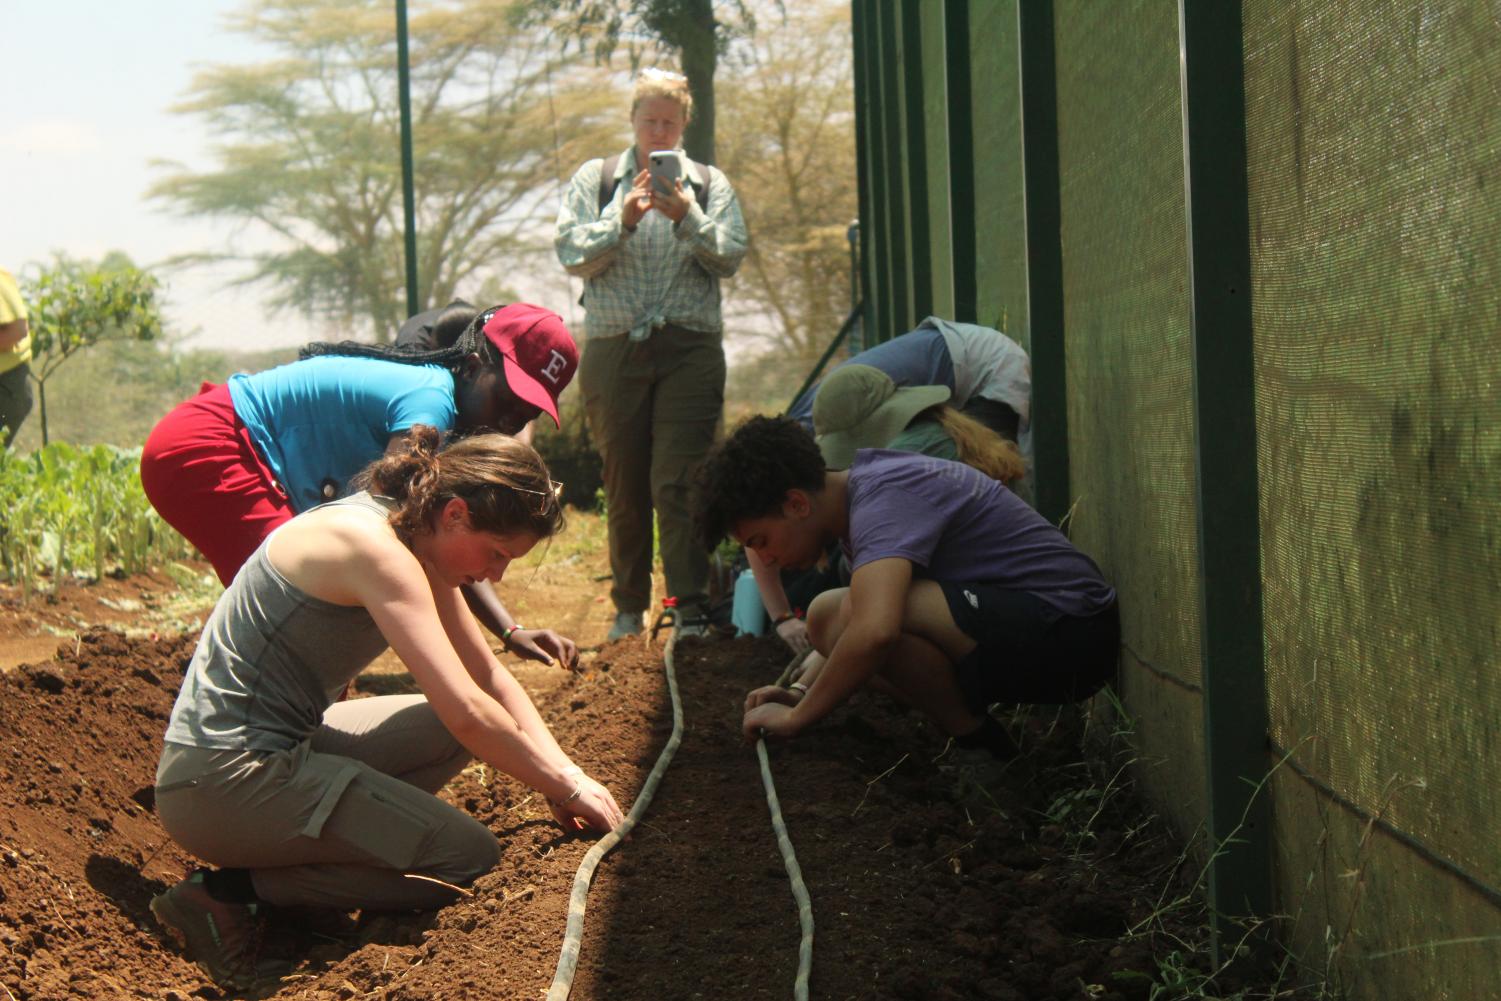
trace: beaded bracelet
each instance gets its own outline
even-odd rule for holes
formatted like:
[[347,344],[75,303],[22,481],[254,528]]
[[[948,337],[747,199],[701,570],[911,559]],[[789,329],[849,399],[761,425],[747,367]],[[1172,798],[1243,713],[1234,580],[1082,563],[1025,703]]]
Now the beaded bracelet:
[[513,625],[502,632],[501,637],[502,645],[509,650],[511,637],[514,633],[525,629],[526,628],[518,623]]

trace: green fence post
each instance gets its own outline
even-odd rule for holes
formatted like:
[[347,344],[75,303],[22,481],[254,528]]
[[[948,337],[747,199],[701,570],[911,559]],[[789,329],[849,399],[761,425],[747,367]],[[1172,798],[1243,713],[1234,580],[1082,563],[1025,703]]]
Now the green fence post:
[[969,30],[969,0],[947,0],[945,7],[945,26],[950,182],[950,203],[960,208],[950,211],[949,220],[952,248],[953,286],[955,321],[978,323],[978,289],[975,208],[976,203]]
[[886,215],[885,233],[878,243],[886,268],[885,279],[887,286],[885,300],[889,307],[879,328],[868,332],[867,346],[887,340],[910,328],[910,310],[906,215],[908,203],[904,186],[903,138],[903,112],[900,96],[901,79],[895,6],[887,0],[877,0],[879,19],[880,57],[876,63],[877,77],[882,83],[882,136],[883,158],[880,168],[886,191],[885,203],[876,205],[877,212]]
[[[852,255],[854,259],[852,301],[864,303],[859,321],[865,331],[873,329],[875,323],[874,310],[875,285],[870,271],[872,258],[872,224],[875,214],[872,204],[873,192],[872,185],[873,157],[871,151],[871,96],[870,63],[868,50],[870,33],[867,9],[864,3],[852,3],[852,32],[854,85],[858,222],[852,224]],[[858,241],[858,254],[854,254],[854,241]]]
[[922,51],[919,0],[902,0],[901,23],[902,84],[904,91],[904,144],[909,212],[908,219],[911,302],[910,325],[897,332],[904,332],[933,312],[933,279],[928,181],[923,79],[925,70]]
[[1247,164],[1246,156],[1242,26],[1240,4],[1179,1],[1185,188],[1190,276],[1198,542],[1200,558],[1205,745],[1212,858],[1208,885],[1215,963],[1222,963],[1246,931],[1234,918],[1267,915],[1272,911],[1269,795],[1256,793],[1268,770],[1268,720],[1264,673]]
[[414,200],[414,173],[412,136],[406,0],[396,0],[401,159],[402,165],[404,213],[404,246],[406,281],[407,313],[410,317],[419,312],[417,256]]
[[890,206],[892,184],[887,154],[886,134],[888,130],[885,95],[886,90],[879,0],[861,0],[866,86],[866,138],[869,156],[866,170],[870,199],[867,214],[862,214],[862,237],[868,250],[863,265],[868,287],[869,319],[865,332],[867,341],[873,343],[882,339],[881,332],[891,327],[893,304],[890,258]]
[[1017,5],[1029,326],[1032,367],[1032,416],[1037,510],[1056,525],[1068,512],[1070,500],[1059,165],[1054,37],[1054,6],[1052,0],[1021,0]]

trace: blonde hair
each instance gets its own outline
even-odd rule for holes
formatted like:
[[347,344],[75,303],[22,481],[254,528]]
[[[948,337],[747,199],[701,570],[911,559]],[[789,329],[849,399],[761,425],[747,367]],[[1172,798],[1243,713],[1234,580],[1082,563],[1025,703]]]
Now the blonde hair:
[[946,404],[941,404],[924,412],[920,417],[932,416],[955,443],[959,461],[980,471],[989,477],[1008,485],[1026,475],[1026,464],[1016,444],[985,425]]
[[665,98],[676,102],[683,110],[685,126],[691,119],[693,102],[686,77],[677,73],[649,68],[638,74],[634,85],[631,109],[632,118],[643,101],[655,98]]
[[398,537],[409,546],[415,536],[433,531],[433,522],[447,501],[458,496],[467,502],[472,529],[501,535],[525,531],[544,539],[561,530],[564,521],[560,498],[543,459],[533,448],[509,436],[496,433],[475,434],[440,448],[441,436],[434,427],[415,424],[400,447],[367,466],[352,484],[395,499],[400,505],[389,520]]

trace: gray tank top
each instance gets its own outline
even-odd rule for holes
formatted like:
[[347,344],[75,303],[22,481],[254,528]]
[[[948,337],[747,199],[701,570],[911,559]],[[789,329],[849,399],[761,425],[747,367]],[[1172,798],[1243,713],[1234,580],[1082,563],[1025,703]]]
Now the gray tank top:
[[[353,678],[389,645],[364,606],[339,606],[307,595],[287,581],[271,564],[267,556],[269,535],[241,568],[212,611],[187,670],[166,730],[166,742],[203,748],[278,751],[294,747],[318,729],[324,713]],[[362,507],[386,515],[395,503],[363,492],[330,503]]]

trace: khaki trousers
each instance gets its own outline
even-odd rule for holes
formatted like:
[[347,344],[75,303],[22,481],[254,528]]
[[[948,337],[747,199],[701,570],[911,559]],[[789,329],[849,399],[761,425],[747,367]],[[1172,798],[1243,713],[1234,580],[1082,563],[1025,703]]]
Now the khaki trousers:
[[165,830],[183,847],[212,865],[249,869],[257,896],[272,905],[399,910],[436,908],[453,902],[457,895],[437,882],[465,886],[497,865],[501,849],[490,829],[433,795],[469,762],[471,755],[444,728],[422,695],[402,695],[343,701],[329,708],[316,735],[294,748],[278,752],[203,749],[168,743],[157,771],[156,806]]
[[618,612],[645,612],[650,601],[653,519],[655,513],[668,592],[685,604],[705,601],[708,575],[707,555],[693,533],[693,484],[699,466],[711,448],[723,408],[726,365],[721,336],[666,326],[655,330],[645,341],[632,341],[625,335],[587,340],[580,367],[580,384],[590,432],[603,457],[613,601]]

